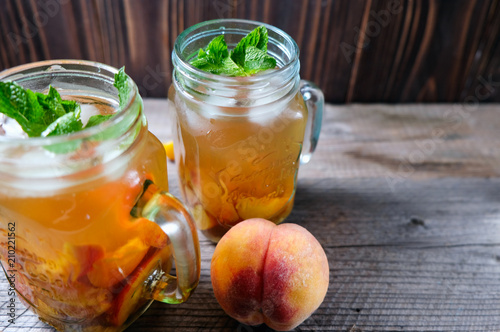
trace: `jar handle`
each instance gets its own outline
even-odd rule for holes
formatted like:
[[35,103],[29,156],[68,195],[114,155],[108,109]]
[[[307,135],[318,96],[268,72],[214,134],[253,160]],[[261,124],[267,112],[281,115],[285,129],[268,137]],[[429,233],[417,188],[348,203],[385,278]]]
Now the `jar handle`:
[[300,80],[300,92],[302,95],[308,111],[308,119],[306,127],[304,141],[300,158],[300,163],[305,164],[309,162],[316,147],[319,137],[321,128],[324,105],[324,96],[321,90],[312,82],[305,80]]
[[151,184],[140,200],[146,199],[145,203],[142,207],[141,216],[150,220],[158,224],[167,235],[171,244],[175,263],[176,277],[169,274],[163,275],[155,284],[153,290],[152,298],[158,301],[172,304],[181,303],[187,300],[198,284],[200,275],[200,250],[197,233],[193,219],[189,212],[186,210],[181,202],[169,193],[158,190],[155,192],[151,187],[156,188],[155,184]]

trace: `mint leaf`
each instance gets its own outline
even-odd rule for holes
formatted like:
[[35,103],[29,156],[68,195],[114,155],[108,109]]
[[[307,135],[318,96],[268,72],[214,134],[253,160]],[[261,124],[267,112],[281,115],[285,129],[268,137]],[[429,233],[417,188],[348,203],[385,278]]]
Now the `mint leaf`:
[[71,112],[64,115],[56,120],[47,127],[40,135],[44,137],[49,136],[63,135],[68,134],[82,130],[83,125],[80,119],[80,108],[75,112]]
[[26,90],[14,82],[0,82],[0,112],[13,119],[16,120],[29,137],[34,137],[39,136],[45,130],[47,126],[57,118],[56,112],[53,110],[47,110],[39,103],[37,94],[30,90]]
[[45,95],[41,93],[36,93],[37,98],[38,102],[44,110],[49,110],[48,114],[52,112],[55,117],[51,122],[67,113],[74,112],[78,106],[75,101],[63,101],[60,96],[56,89],[51,86],[49,88],[49,94]]
[[243,67],[244,67],[245,72],[251,75],[263,70],[275,68],[276,66],[276,59],[269,55],[264,51],[254,46],[247,46],[245,56]]
[[244,65],[247,49],[248,47],[253,46],[267,53],[268,34],[266,26],[259,26],[242,39],[237,45],[231,53],[231,57],[235,63],[243,67]]
[[[114,76],[114,83],[113,85],[117,88],[118,92],[119,102],[119,107],[124,108],[128,102],[130,89],[129,83],[128,79],[129,79],[128,75],[125,72],[125,67],[121,67],[118,72]],[[91,127],[96,126],[109,119],[113,117],[116,114],[109,114],[105,115],[97,114],[99,115],[94,115],[90,117],[87,123],[83,129],[86,129]]]
[[231,76],[248,76],[248,72],[247,74],[244,69],[239,66],[228,56],[223,62],[223,66],[218,74],[222,75]]
[[200,49],[196,58],[190,62],[194,67],[213,74],[229,76],[247,76],[252,75],[260,71],[276,67],[276,60],[271,56],[267,54],[268,33],[265,26],[260,26],[252,31],[239,42],[233,51],[229,52],[223,34],[212,39],[205,49]]
[[[209,44],[204,52],[204,57],[210,62],[217,65],[221,65],[224,59],[228,57],[229,54],[226,42],[225,43],[224,34],[214,38]],[[201,49],[200,52],[201,54]]]
[[90,117],[85,127],[85,129],[88,128],[98,125],[103,122],[109,119],[115,115],[113,114],[109,114],[107,115],[94,115]]
[[221,64],[216,64],[212,63],[209,59],[205,58],[198,59],[191,63],[197,68],[210,73],[218,75],[233,76],[248,76],[243,69],[234,63],[234,61],[228,56],[223,60]]
[[119,71],[114,76],[114,86],[117,88],[118,92],[119,100],[119,104],[120,108],[121,108],[125,107],[128,100],[129,94],[128,76],[125,72],[123,67],[119,69]]
[[198,58],[192,62],[190,63],[194,66],[204,71],[214,74],[219,74],[221,65],[216,65],[209,61],[206,57],[201,57],[203,58]]
[[[81,109],[77,102],[72,100],[63,100],[57,90],[50,85],[48,94],[36,93],[22,87],[14,82],[4,82],[0,81],[0,112],[17,121],[24,131],[31,137],[65,135],[98,125],[103,122],[111,118],[115,114],[103,115],[96,115],[92,116],[84,127],[80,117]],[[130,88],[128,78],[124,71],[123,67],[115,75],[115,80],[114,85],[117,89],[118,93],[120,108],[125,107],[128,101]],[[79,141],[59,143],[53,146],[45,147],[50,151],[57,153],[64,153],[72,151],[78,148]]]
[[235,65],[230,63],[226,63],[229,56],[227,45],[224,38],[224,35],[220,35],[211,40],[205,49],[201,49],[199,50],[197,58],[191,62],[192,65],[204,71],[209,72],[213,74],[231,73],[236,70]]

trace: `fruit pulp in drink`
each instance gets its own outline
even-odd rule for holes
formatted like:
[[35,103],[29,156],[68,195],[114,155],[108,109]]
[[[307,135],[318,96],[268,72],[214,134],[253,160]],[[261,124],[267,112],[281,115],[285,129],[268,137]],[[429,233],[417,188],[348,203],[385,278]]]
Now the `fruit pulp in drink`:
[[300,92],[285,103],[275,102],[262,107],[223,107],[219,109],[200,100],[187,100],[171,86],[169,93],[170,106],[174,108],[176,117],[175,140],[175,159],[177,164],[183,198],[190,208],[198,227],[202,233],[216,243],[228,229],[243,220],[256,217],[264,218],[279,223],[289,215],[293,206],[300,155],[307,119],[307,109]]
[[[0,189],[0,257],[5,273],[14,277],[10,279],[22,301],[36,312],[42,320],[59,329],[77,329],[81,331],[120,331],[151,304],[146,285],[171,268],[171,251],[166,234],[156,224],[133,213],[144,190],[144,183],[168,190],[165,153],[162,144],[143,126],[134,141],[125,152],[107,164],[97,164],[73,174],[41,180],[33,180],[30,187],[15,183],[16,179],[0,178],[2,185]],[[82,97],[82,117],[84,112],[107,114],[114,112],[117,106],[106,100]],[[73,152],[75,158],[85,158],[93,153],[94,146],[88,142]]]

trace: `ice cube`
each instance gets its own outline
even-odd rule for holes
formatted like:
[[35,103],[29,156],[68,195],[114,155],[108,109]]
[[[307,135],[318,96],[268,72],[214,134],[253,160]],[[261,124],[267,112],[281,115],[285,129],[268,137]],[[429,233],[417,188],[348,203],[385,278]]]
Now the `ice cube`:
[[254,107],[248,115],[248,120],[253,123],[257,124],[263,127],[267,127],[284,117],[288,117],[287,107],[288,105],[288,101],[283,101],[282,100],[262,106]]
[[101,114],[98,108],[93,104],[80,104],[81,113],[80,116],[81,120],[84,125],[87,124],[88,121],[91,116],[97,115]]
[[19,138],[26,138],[27,134],[23,131],[22,127],[13,119],[3,114],[0,114],[0,136]]
[[211,127],[210,120],[212,114],[209,109],[214,108],[218,108],[213,106],[209,105],[204,107],[203,111],[207,113],[200,114],[202,112],[198,110],[186,110],[179,116],[183,119],[180,120],[183,121],[187,124],[188,131],[189,130],[193,136],[202,136],[206,135],[209,131]]

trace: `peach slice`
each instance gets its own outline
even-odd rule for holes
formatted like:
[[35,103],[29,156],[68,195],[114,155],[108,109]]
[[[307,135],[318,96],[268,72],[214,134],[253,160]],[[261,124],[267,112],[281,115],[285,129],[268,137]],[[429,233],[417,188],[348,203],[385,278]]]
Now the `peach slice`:
[[168,237],[159,225],[145,218],[139,218],[133,222],[130,231],[134,232],[134,234],[138,234],[144,244],[157,248],[161,248],[165,247],[168,243]]
[[108,288],[127,277],[139,264],[145,256],[150,247],[163,248],[167,246],[168,242],[168,237],[156,223],[144,218],[139,218],[133,222],[126,231],[136,236],[118,249],[107,254],[99,260],[94,262],[91,269],[87,275],[89,280],[95,287]]
[[264,219],[270,219],[279,213],[283,208],[286,204],[289,198],[285,198],[281,197],[273,198],[265,197],[261,198],[251,197],[240,199],[236,205],[236,209],[241,219],[246,220],[258,216]]
[[202,204],[198,204],[194,206],[194,207],[191,211],[193,216],[196,223],[197,228],[202,231],[211,228],[209,227],[213,227],[213,223],[210,218],[206,213],[203,208]]
[[94,286],[102,288],[108,288],[126,278],[139,264],[146,254],[150,246],[145,245],[142,240],[138,238],[134,238],[121,247],[119,249],[108,254],[99,260],[95,261],[91,269],[87,274],[88,279]]
[[119,294],[114,300],[109,318],[111,323],[116,326],[121,326],[133,312],[139,308],[139,306],[147,302],[150,296],[145,296],[144,284],[155,269],[159,270],[166,267],[170,268],[169,262],[171,253],[169,247],[155,250],[151,255],[149,252],[139,265],[125,281],[125,285]]
[[69,278],[71,282],[82,279],[92,268],[94,262],[100,259],[104,256],[104,248],[99,245],[73,245],[66,242],[63,249],[63,256],[67,258],[68,262],[74,267],[74,271],[70,271]]

